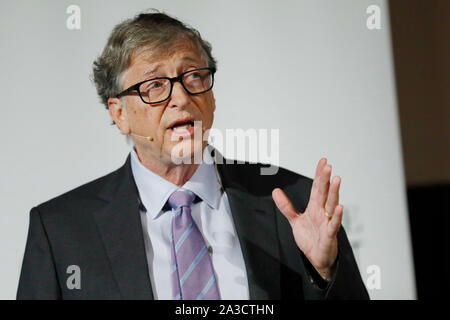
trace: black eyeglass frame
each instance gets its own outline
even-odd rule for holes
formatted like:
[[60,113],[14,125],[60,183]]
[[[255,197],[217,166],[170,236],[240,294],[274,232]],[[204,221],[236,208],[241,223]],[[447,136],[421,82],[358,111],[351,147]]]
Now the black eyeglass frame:
[[[161,103],[169,99],[172,93],[174,82],[180,82],[185,91],[191,95],[195,95],[204,93],[209,91],[212,89],[214,82],[214,75],[217,69],[209,67],[205,67],[186,71],[186,72],[182,73],[176,77],[159,77],[146,80],[140,82],[133,85],[116,95],[115,98],[119,98],[133,91],[137,91],[139,96],[144,103],[152,105]],[[163,80],[161,79],[169,80],[171,85],[168,97],[162,100],[154,102],[146,102],[143,98],[139,89],[142,84],[150,81],[159,80]],[[199,71],[202,70],[209,70],[211,74],[211,85],[209,89],[200,92],[194,93],[190,92],[186,87],[182,79],[184,75],[195,71]]]

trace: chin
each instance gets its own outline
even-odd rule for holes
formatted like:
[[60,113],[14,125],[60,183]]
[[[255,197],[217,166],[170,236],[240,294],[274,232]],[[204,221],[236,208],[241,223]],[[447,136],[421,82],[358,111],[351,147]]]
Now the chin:
[[202,141],[195,141],[188,139],[190,140],[185,140],[175,143],[172,148],[170,153],[172,162],[176,164],[200,164],[202,160],[203,153],[204,147],[207,144]]

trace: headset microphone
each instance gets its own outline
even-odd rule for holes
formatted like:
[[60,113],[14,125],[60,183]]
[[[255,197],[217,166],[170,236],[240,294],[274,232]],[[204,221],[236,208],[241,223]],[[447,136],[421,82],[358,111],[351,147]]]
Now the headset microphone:
[[131,134],[131,135],[145,139],[149,141],[153,141],[154,140],[153,137],[149,136],[143,136],[132,133]]

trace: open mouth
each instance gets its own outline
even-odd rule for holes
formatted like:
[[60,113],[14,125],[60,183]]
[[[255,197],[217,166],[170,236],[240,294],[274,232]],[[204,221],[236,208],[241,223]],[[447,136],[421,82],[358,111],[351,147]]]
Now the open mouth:
[[169,128],[170,132],[175,135],[182,136],[189,136],[193,134],[194,132],[194,122],[190,120],[182,120],[184,121],[179,121],[170,127]]

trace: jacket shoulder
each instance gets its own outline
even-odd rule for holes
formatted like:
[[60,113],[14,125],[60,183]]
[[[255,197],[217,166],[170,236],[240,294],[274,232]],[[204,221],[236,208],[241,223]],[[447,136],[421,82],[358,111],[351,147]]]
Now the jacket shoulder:
[[262,163],[238,162],[232,162],[226,159],[223,163],[218,165],[218,168],[224,187],[229,188],[235,188],[252,194],[256,196],[270,197],[274,188],[281,188],[287,195],[299,200],[302,203],[308,202],[313,180],[308,177],[285,168]]
[[100,202],[105,203],[100,196],[105,187],[113,185],[113,181],[117,178],[122,167],[116,170],[93,180],[46,201],[36,206],[37,210],[42,213],[61,212],[65,212],[83,209],[88,209],[90,204]]

